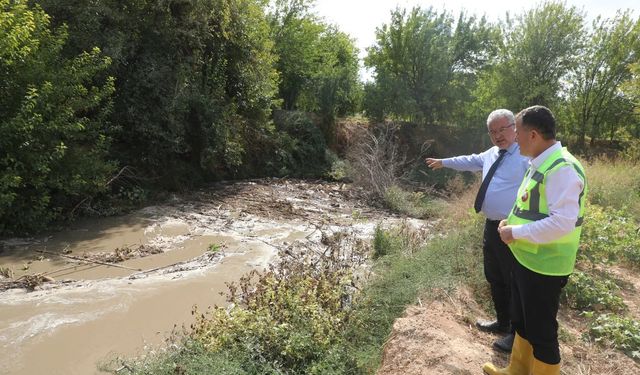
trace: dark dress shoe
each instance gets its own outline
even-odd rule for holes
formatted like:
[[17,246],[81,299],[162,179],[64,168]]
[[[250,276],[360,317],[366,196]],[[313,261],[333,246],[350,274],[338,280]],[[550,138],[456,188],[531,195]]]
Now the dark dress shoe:
[[514,333],[510,333],[505,336],[497,340],[493,343],[493,347],[498,350],[507,353],[511,353],[514,340]]
[[511,329],[509,324],[505,325],[499,324],[497,320],[495,321],[476,321],[476,327],[482,331],[494,333],[501,333],[503,334],[510,333]]

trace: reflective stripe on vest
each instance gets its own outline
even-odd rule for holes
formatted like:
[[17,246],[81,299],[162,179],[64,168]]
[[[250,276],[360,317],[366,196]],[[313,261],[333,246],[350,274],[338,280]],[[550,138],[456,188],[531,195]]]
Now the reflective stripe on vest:
[[524,180],[519,189],[517,198],[512,211],[507,219],[509,224],[514,225],[525,224],[544,219],[550,216],[546,196],[546,177],[565,165],[571,166],[575,169],[583,183],[583,189],[579,197],[579,216],[573,231],[560,238],[548,243],[537,244],[521,239],[515,240],[509,245],[516,259],[524,266],[540,274],[561,276],[570,274],[574,268],[584,214],[584,196],[587,190],[587,185],[583,168],[579,161],[568,152],[565,147],[549,156],[537,170],[528,170]]

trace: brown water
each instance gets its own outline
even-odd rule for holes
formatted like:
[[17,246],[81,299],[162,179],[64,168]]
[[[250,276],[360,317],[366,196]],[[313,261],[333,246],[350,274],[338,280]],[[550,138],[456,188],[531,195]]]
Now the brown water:
[[[0,293],[0,374],[98,374],[96,363],[117,357],[142,354],[150,348],[159,346],[175,326],[190,325],[192,306],[197,305],[202,311],[213,304],[222,305],[226,302],[220,293],[227,290],[225,283],[237,280],[252,269],[261,269],[274,259],[277,248],[298,240],[320,241],[319,224],[334,230],[352,230],[369,237],[375,226],[374,215],[369,219],[355,208],[355,204],[329,191],[325,185],[315,189],[313,184],[292,185],[288,184],[259,185],[240,183],[230,188],[239,192],[233,198],[177,199],[165,205],[148,207],[132,214],[116,218],[85,220],[62,232],[41,238],[4,240],[0,266],[14,270],[14,279],[26,274],[45,273],[59,282],[44,285],[31,292],[21,289],[13,289]],[[117,263],[130,269],[74,262],[59,255],[63,250],[72,257],[140,245],[162,249],[162,253]],[[253,207],[245,203],[258,201],[262,195],[266,201]],[[221,250],[215,253],[207,251],[211,243]],[[153,272],[141,273],[131,269],[151,270],[161,268]],[[60,280],[74,280],[64,284]]]
[[[262,242],[230,235],[189,237],[174,245],[179,248],[159,254],[123,262],[119,265],[147,270],[193,259],[206,253],[209,244],[225,244],[225,257],[214,265],[196,263],[194,269],[166,274],[153,273],[143,278],[131,279],[127,276],[137,273],[126,269],[92,264],[82,265],[65,270],[70,264],[64,258],[48,255],[43,260],[32,260],[28,270],[21,270],[22,265],[31,260],[29,256],[12,254],[0,257],[2,266],[13,268],[17,276],[31,272],[46,272],[58,279],[82,280],[65,286],[31,292],[16,289],[2,293],[0,311],[0,373],[23,374],[88,374],[96,372],[96,363],[110,353],[135,353],[146,345],[158,345],[168,335],[174,325],[190,324],[193,304],[204,307],[225,302],[219,293],[226,291],[225,282],[237,280],[239,276],[255,268],[264,266],[274,254],[274,248]],[[42,255],[36,251],[45,248],[54,253],[69,246],[89,252],[139,243],[149,243],[159,239],[155,233],[144,233],[145,227],[141,225],[119,225],[103,229],[103,222],[82,226],[83,230],[62,233],[46,243],[24,245],[21,254]],[[165,240],[184,235],[184,225],[176,225],[169,229],[160,231]]]

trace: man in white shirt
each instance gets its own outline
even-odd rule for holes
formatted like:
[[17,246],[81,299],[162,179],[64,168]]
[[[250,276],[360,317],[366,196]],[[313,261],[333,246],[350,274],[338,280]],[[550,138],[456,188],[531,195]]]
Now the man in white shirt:
[[560,294],[574,268],[583,219],[586,188],[586,180],[583,166],[556,139],[556,123],[552,112],[544,106],[534,106],[523,110],[516,116],[517,141],[523,155],[531,157],[530,166],[518,191],[515,204],[507,219],[501,222],[498,229],[502,240],[507,243],[515,259],[512,275],[512,313],[511,318],[516,334],[508,367],[500,369],[488,362],[482,369],[490,375],[529,375],[560,375],[560,354],[557,334],[558,324],[556,320]]
[[461,171],[482,171],[483,181],[477,195],[474,205],[476,212],[481,212],[486,218],[483,239],[483,262],[485,277],[489,284],[497,319],[490,321],[479,321],[475,324],[480,330],[506,335],[494,342],[493,347],[502,351],[510,352],[514,337],[510,323],[511,281],[511,271],[514,259],[506,244],[501,240],[497,229],[499,222],[507,217],[516,198],[517,190],[528,167],[528,158],[522,156],[515,140],[515,117],[511,111],[504,109],[499,109],[490,113],[487,119],[488,132],[494,146],[482,153],[441,159],[426,158],[426,164],[433,169],[445,167]]

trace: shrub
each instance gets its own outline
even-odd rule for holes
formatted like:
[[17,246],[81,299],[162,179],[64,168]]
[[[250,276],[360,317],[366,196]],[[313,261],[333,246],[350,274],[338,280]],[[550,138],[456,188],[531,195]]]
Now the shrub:
[[313,122],[309,116],[302,112],[292,111],[279,111],[273,114],[277,132],[274,133],[275,141],[273,145],[273,155],[267,163],[268,168],[274,170],[275,174],[282,176],[314,177],[322,175],[329,167],[326,151],[327,147],[321,131]]
[[[280,262],[263,273],[254,272],[242,278],[239,283],[230,285],[229,301],[234,304],[228,309],[216,307],[203,314],[194,311],[196,318],[191,336],[211,352],[230,352],[237,356],[248,358],[258,367],[256,373],[286,372],[291,373],[320,374],[330,369],[335,373],[343,373],[356,365],[349,352],[338,348],[344,348],[344,331],[351,319],[351,296],[354,278],[353,270],[364,261],[364,248],[360,241],[354,240],[353,247],[344,246],[349,237],[339,236],[336,238],[323,238],[328,247],[324,253],[311,251],[302,254],[300,249],[288,249],[280,253]],[[344,252],[345,248],[353,248],[353,252]]]
[[329,150],[326,150],[326,157],[330,165],[329,171],[326,173],[326,177],[332,180],[337,181],[341,181],[345,180],[347,176],[348,164],[345,160],[339,158],[336,154]]
[[640,360],[640,322],[632,318],[625,317],[621,317],[611,314],[604,314],[599,316],[590,324],[589,331],[589,335],[596,341],[612,347],[621,350],[634,359]]
[[[241,358],[236,358],[227,353],[216,353],[207,351],[201,343],[190,339],[184,339],[180,344],[163,350],[151,352],[144,357],[130,363],[126,363],[127,374],[138,375],[164,375],[187,374],[214,374],[237,375],[248,375],[252,373],[243,369],[243,363]],[[115,374],[122,373],[122,360],[117,358],[98,365],[99,369]]]
[[391,237],[389,233],[385,231],[378,225],[375,229],[374,235],[373,246],[374,251],[373,255],[375,259],[379,258],[388,254],[392,251],[393,243]]
[[610,263],[614,261],[625,261],[634,266],[640,265],[640,236],[638,236],[638,223],[623,212],[613,209],[606,210],[599,206],[591,204],[587,209],[581,240],[581,245],[578,255],[578,259],[595,263]]
[[353,145],[346,156],[350,166],[349,175],[357,185],[361,186],[375,198],[384,198],[385,194],[391,187],[399,185],[405,171],[406,163],[406,158],[400,151],[396,132],[398,127],[394,124],[384,123],[374,130],[361,127],[354,137]]
[[575,309],[582,310],[600,311],[604,310],[618,312],[627,308],[620,296],[615,293],[619,291],[619,287],[612,280],[597,278],[582,272],[574,272],[570,277],[570,281],[564,289],[564,294],[570,306]]

